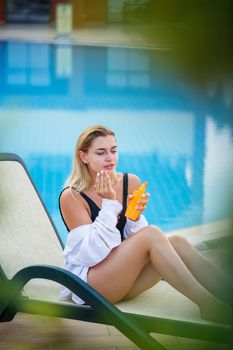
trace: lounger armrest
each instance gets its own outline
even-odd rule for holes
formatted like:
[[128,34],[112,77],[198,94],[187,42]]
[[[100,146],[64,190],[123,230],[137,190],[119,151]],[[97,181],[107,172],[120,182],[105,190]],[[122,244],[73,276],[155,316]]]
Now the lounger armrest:
[[101,305],[102,308],[104,304],[107,307],[118,310],[118,309],[106,300],[106,299],[90,286],[74,274],[62,268],[56,266],[44,265],[33,265],[24,268],[17,272],[12,279],[7,281],[6,286],[6,290],[7,295],[13,299],[17,297],[23,288],[30,280],[35,279],[45,279],[53,281],[58,283],[64,286],[79,296],[89,305],[96,309]]
[[[55,266],[41,265],[32,265],[24,268],[16,273],[14,277],[10,280],[8,280],[4,288],[5,292],[0,296],[3,302],[0,303],[0,315],[4,313],[8,308],[15,307],[15,303],[19,297],[20,292],[26,283],[35,278],[51,280],[60,284],[66,287],[74,293],[78,295],[87,303],[91,306],[93,310],[97,313],[99,318],[103,320],[103,323],[108,324],[110,319],[113,325],[135,343],[140,348],[144,350],[150,350],[154,349],[161,350],[165,350],[163,346],[157,342],[154,338],[147,334],[144,328],[117,308],[90,286],[72,273],[64,269]],[[5,301],[4,298],[4,293],[5,295]]]
[[[24,268],[16,273],[14,277],[8,281],[6,286],[8,303],[1,303],[0,308],[0,313],[5,310],[1,310],[3,306],[6,308],[17,299],[20,292],[26,283],[35,278],[51,280],[64,286],[79,296],[98,313],[99,317],[105,322],[111,321],[111,323],[116,325],[119,330],[125,334],[127,332],[129,338],[133,340],[137,345],[142,346],[144,340],[149,349],[151,344],[151,350],[155,344],[153,338],[146,334],[144,329],[136,322],[128,317],[90,286],[72,273],[64,269],[55,266],[43,265],[32,265]],[[158,349],[165,349],[158,344]]]
[[[94,289],[71,272],[56,266],[42,265],[32,265],[24,268],[16,273],[14,277],[8,281],[8,304],[13,303],[14,305],[14,300],[17,300],[18,296],[24,285],[32,279],[37,278],[45,279],[56,282],[64,286],[81,298],[96,311],[100,318],[107,322],[110,320],[117,328],[131,339],[142,349],[154,349],[155,341],[150,335],[146,334],[144,329],[138,325],[138,323],[129,318]],[[157,349],[164,349],[159,343]],[[1,313],[1,305],[0,307],[0,315]]]

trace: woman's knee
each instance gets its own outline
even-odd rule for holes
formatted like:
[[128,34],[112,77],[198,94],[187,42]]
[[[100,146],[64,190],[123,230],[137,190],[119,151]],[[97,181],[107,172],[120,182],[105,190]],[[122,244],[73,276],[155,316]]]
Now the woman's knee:
[[181,248],[187,246],[187,244],[189,244],[186,238],[180,235],[175,234],[168,237],[168,238],[171,244],[175,247],[179,247]]
[[156,244],[162,243],[168,240],[167,239],[167,238],[163,232],[158,227],[153,225],[149,225],[141,230],[141,237],[142,237],[150,242],[152,241],[158,243]]

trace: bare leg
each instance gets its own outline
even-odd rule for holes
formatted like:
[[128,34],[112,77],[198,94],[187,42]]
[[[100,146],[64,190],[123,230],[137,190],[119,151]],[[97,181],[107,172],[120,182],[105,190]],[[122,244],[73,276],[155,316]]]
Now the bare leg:
[[183,262],[169,241],[167,237],[154,227],[148,226],[126,240],[119,246],[112,250],[108,257],[98,264],[89,270],[88,279],[88,283],[108,299],[115,303],[124,298],[132,287],[138,277],[149,260],[159,275],[165,278],[167,282],[199,306],[202,315],[209,317],[208,312],[215,304],[216,300],[194,277]]
[[194,247],[183,237],[178,235],[174,235],[169,237],[170,242],[180,257],[196,279],[207,289],[213,294],[217,297],[223,300],[233,306],[232,293],[232,285],[228,278],[224,276],[223,272],[210,263],[204,256],[194,249]]
[[139,275],[132,287],[125,296],[124,299],[125,300],[131,299],[135,297],[141,293],[149,289],[159,282],[161,279],[161,277],[155,269],[151,262],[148,262]]

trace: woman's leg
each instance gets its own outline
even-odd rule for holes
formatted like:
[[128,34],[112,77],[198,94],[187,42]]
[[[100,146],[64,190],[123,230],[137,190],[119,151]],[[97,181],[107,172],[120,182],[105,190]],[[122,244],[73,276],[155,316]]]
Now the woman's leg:
[[148,262],[139,275],[135,281],[133,285],[126,295],[125,294],[124,300],[128,300],[133,298],[145,291],[149,289],[159,282],[161,280],[161,276],[159,274],[155,269],[151,262]]
[[[233,305],[232,294],[233,288],[232,284],[227,277],[224,276],[223,272],[213,265],[188,242],[186,238],[178,235],[173,235],[168,237],[171,244],[190,271],[199,282],[207,289],[213,294],[227,303],[232,306]],[[139,275],[132,287],[123,299],[129,299],[134,297],[155,285],[161,278],[158,273],[150,262],[148,262]]]
[[223,300],[233,306],[232,293],[233,288],[232,284],[227,277],[225,277],[223,272],[218,269],[213,265],[188,242],[186,238],[178,235],[173,235],[168,238],[170,242],[182,260],[191,272],[196,279],[207,289],[213,294],[217,297]]
[[210,317],[209,312],[217,301],[194,277],[183,262],[169,241],[167,237],[154,227],[148,226],[126,240],[119,246],[112,250],[108,257],[98,264],[89,270],[88,279],[88,283],[108,299],[114,303],[124,298],[130,290],[145,266],[150,261],[157,272],[162,277],[175,288],[199,306],[202,315],[206,318]]

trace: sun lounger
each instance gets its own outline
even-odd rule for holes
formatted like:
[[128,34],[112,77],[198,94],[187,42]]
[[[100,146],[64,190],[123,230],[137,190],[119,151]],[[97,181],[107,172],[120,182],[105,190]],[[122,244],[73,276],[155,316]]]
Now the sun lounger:
[[[151,289],[132,300],[114,305],[109,302],[96,291],[73,274],[63,269],[63,244],[32,180],[21,158],[14,154],[0,154],[0,287],[0,322],[10,322],[18,312],[51,316],[105,324],[114,326],[135,343],[140,349],[165,349],[150,333],[159,333],[225,343],[232,337],[232,326],[201,320],[199,316],[198,307],[163,281]],[[65,286],[84,300],[90,306],[81,306],[73,303],[59,301],[59,294],[61,285]]]

